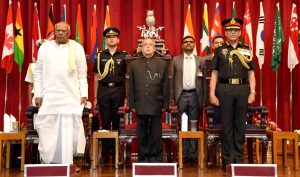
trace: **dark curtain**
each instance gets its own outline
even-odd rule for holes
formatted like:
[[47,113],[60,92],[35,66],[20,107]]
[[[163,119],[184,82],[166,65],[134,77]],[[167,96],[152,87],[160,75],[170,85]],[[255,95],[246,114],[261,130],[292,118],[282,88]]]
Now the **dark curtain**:
[[[156,19],[156,27],[161,26],[165,26],[164,30],[160,33],[161,37],[165,39],[166,47],[170,51],[171,55],[178,55],[181,51],[181,41],[183,34],[184,20],[188,5],[190,3],[195,36],[197,43],[197,49],[199,49],[199,45],[202,22],[203,5],[205,1],[208,5],[209,25],[211,29],[216,0],[111,0],[42,0],[38,1],[30,0],[20,0],[24,32],[24,38],[25,56],[21,78],[21,85],[19,85],[19,74],[17,65],[14,64],[12,73],[8,75],[8,87],[6,112],[11,113],[17,117],[20,108],[21,110],[21,121],[25,122],[25,109],[29,102],[27,94],[28,85],[24,80],[28,65],[31,61],[31,45],[32,15],[34,2],[38,3],[40,25],[42,37],[45,38],[46,33],[48,13],[50,4],[54,3],[54,23],[60,21],[61,17],[63,4],[67,4],[67,21],[71,26],[71,38],[74,39],[77,10],[77,4],[81,3],[85,40],[84,49],[89,56],[91,50],[90,35],[90,30],[92,18],[92,9],[94,4],[97,4],[98,27],[99,32],[98,39],[102,41],[102,33],[104,24],[105,8],[107,4],[109,4],[111,20],[111,25],[117,27],[121,30],[120,43],[119,47],[131,54],[137,49],[137,41],[140,37],[140,33],[136,26],[145,25],[146,10],[150,9],[154,10]],[[289,28],[292,4],[294,1],[298,6],[298,17],[300,9],[298,0],[263,0],[264,11],[265,15],[265,63],[262,70],[262,99],[263,105],[267,106],[270,112],[270,118],[275,121],[276,119],[276,96],[275,92],[276,86],[275,82],[276,80],[275,73],[271,69],[272,46],[276,3],[279,2],[284,31],[285,41],[283,44],[282,62],[278,70],[278,102],[277,100],[278,126],[284,130],[300,129],[299,107],[300,103],[300,70],[298,65],[293,71],[292,88],[293,86],[292,105],[290,102],[290,85],[291,81],[290,72],[287,66],[288,42]],[[252,22],[252,31],[255,49],[257,24],[259,15],[259,4],[260,0],[248,0],[250,5],[250,10]],[[0,10],[0,43],[3,44],[5,27],[8,5],[8,0],[0,1],[1,12]],[[233,0],[219,0],[220,6],[221,19],[223,19],[231,17]],[[0,71],[0,96],[2,99],[0,102],[0,114],[2,117],[4,109],[5,83],[6,73],[2,68]],[[236,0],[237,17],[243,18],[246,0]],[[89,98],[93,100],[93,81],[92,64],[89,60]],[[260,85],[259,68],[257,65],[256,76],[257,84],[256,89],[257,93],[255,105],[259,105],[259,91]],[[15,16],[17,4],[17,0],[13,0],[13,14],[15,22]],[[19,96],[19,90],[20,86],[22,97]],[[292,127],[290,127],[291,117],[292,115]],[[2,45],[1,46],[0,54],[2,57]],[[101,42],[99,42],[99,49],[101,49]],[[0,127],[4,123],[0,120]],[[21,107],[19,108],[19,103],[21,99]],[[257,64],[257,58],[255,60]]]

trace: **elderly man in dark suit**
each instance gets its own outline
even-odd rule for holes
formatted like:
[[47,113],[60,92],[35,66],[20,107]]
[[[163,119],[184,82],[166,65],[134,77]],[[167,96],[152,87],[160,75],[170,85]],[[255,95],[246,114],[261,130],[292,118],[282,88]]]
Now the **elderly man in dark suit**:
[[154,55],[155,49],[155,42],[151,39],[145,39],[142,43],[142,47],[141,49],[143,56],[133,61],[130,66],[129,101],[129,106],[137,115],[137,128],[138,150],[138,162],[162,162],[162,132],[161,113],[169,107],[168,79],[167,66],[165,62]]
[[[200,116],[200,107],[204,105],[204,103],[206,92],[206,81],[205,64],[205,60],[200,58],[193,54],[193,51],[195,47],[195,39],[191,36],[187,36],[183,38],[182,43],[183,55],[175,56],[172,61],[171,70],[173,93],[173,98],[177,106],[180,125],[181,123],[181,117],[183,113],[186,113],[188,117],[188,130],[191,130],[191,125],[190,120],[198,120]],[[183,156],[185,162],[188,158],[192,161],[194,161],[197,153],[196,146],[196,140],[192,139],[184,139],[183,146]]]

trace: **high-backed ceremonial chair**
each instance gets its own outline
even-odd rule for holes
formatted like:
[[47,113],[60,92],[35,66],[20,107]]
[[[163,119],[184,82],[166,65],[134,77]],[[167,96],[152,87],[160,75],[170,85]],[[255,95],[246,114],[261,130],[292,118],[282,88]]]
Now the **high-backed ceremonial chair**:
[[[131,155],[132,150],[132,146],[131,146],[133,141],[137,136],[136,126],[137,126],[136,117],[135,113],[131,112],[127,106],[126,106],[119,108],[120,124],[119,133],[120,151],[121,163],[125,161],[128,161]],[[167,112],[162,113],[162,136],[164,143],[164,152],[163,154],[164,158],[164,162],[171,161],[176,161],[177,159],[177,147],[176,143],[178,142],[177,129],[178,128],[177,124],[176,109],[170,107],[170,110],[166,111]],[[169,149],[173,147],[171,147],[169,140],[173,142],[175,149]]]
[[[38,142],[39,137],[37,132],[34,128],[34,118],[37,113],[38,113],[38,109],[37,108],[33,106],[29,106],[26,110],[25,114],[27,121],[27,126],[26,147],[26,154],[25,152],[26,158],[25,156],[26,163],[34,164],[36,163],[40,163],[39,153],[37,148]],[[84,106],[82,117],[84,128],[86,139],[86,145],[85,154],[83,160],[80,160],[79,165],[81,165],[84,167],[90,167],[91,165],[90,152],[91,137],[88,124],[89,122],[89,117],[90,109],[85,107]]]
[[25,163],[35,164],[40,163],[40,159],[38,149],[37,147],[38,143],[38,136],[37,132],[34,128],[34,118],[38,111],[38,109],[37,108],[33,106],[30,106],[26,108],[26,110],[25,115],[27,119],[27,129],[26,144]]
[[[268,144],[268,139],[266,133],[266,123],[268,112],[267,108],[263,106],[257,107],[249,107],[248,109],[246,126],[245,137],[247,141],[248,159],[249,164],[254,162],[253,157],[253,140],[256,139],[260,140],[262,147],[262,163],[266,163],[267,148]],[[218,107],[208,106],[206,109],[206,114],[208,119],[207,140],[207,166],[216,166],[216,144],[220,142],[222,134],[222,127],[221,120]],[[255,115],[260,118],[260,125],[258,126],[252,123],[252,119]],[[256,154],[257,158],[257,164],[260,160],[259,154]],[[256,147],[256,153],[259,153],[259,147]]]

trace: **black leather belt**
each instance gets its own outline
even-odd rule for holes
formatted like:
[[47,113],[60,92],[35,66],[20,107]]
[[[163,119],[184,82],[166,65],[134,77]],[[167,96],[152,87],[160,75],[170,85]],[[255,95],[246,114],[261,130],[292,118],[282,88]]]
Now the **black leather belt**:
[[113,83],[105,82],[100,82],[100,85],[106,87],[110,87],[110,88],[123,86],[124,85],[123,82],[117,82]]
[[248,83],[247,79],[243,78],[219,78],[220,83],[225,84],[237,85],[248,84]]
[[189,90],[182,90],[182,92],[189,93],[196,92],[196,89],[193,89]]

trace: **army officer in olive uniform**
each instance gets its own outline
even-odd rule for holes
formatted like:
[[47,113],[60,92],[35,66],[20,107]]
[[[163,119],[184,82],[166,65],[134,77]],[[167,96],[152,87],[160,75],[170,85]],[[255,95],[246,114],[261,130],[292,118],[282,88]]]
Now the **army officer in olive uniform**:
[[[118,28],[112,27],[108,27],[103,33],[103,37],[105,37],[107,49],[102,51],[97,55],[97,59],[94,65],[95,80],[94,84],[95,96],[100,110],[100,114],[102,123],[102,128],[106,130],[119,130],[119,123],[118,108],[124,104],[125,94],[125,88],[124,81],[125,83],[126,65],[126,54],[117,48],[119,42],[119,38],[120,32]],[[106,163],[109,159],[109,150],[112,149],[112,155],[114,155],[114,144],[111,140],[107,139],[102,139],[102,155],[101,162]],[[108,146],[112,146],[111,148]]]
[[154,55],[155,49],[155,42],[151,39],[145,39],[142,43],[142,49],[143,56],[135,60],[131,64],[129,74],[130,74],[129,93],[129,106],[137,115],[137,128],[138,150],[138,162],[162,162],[162,129],[161,116],[162,112],[168,108],[169,106],[168,79],[167,66],[164,60],[158,58]]
[[215,50],[211,65],[212,73],[210,84],[210,99],[211,103],[220,107],[220,112],[222,123],[222,144],[223,168],[224,171],[226,165],[234,163],[243,163],[244,139],[246,122],[247,106],[255,101],[255,84],[256,84],[254,71],[255,67],[254,61],[252,59],[252,51],[246,46],[239,43],[239,38],[241,34],[241,26],[243,23],[242,19],[233,18],[224,20],[222,23],[225,29],[225,34],[228,41],[222,46]]

